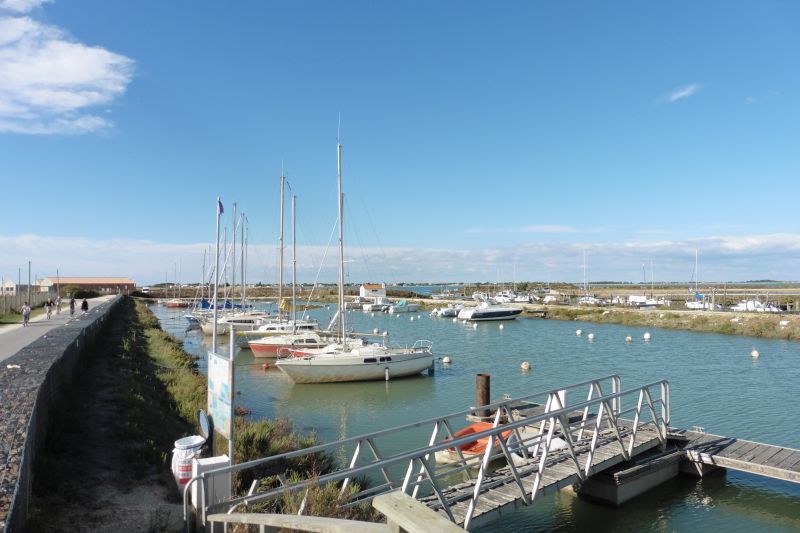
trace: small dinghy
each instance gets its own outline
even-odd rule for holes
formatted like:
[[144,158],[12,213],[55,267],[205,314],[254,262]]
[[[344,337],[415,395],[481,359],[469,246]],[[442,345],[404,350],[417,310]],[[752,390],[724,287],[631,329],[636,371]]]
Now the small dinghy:
[[[468,461],[472,458],[480,456],[486,451],[489,437],[487,436],[458,446],[466,461]],[[492,423],[484,422],[476,422],[456,432],[455,437],[456,439],[488,430],[494,427]],[[443,464],[452,463],[461,461],[458,451],[454,448],[449,448],[435,453],[435,458],[438,464]],[[511,429],[507,431],[503,431],[500,435],[503,440],[507,440],[513,432]],[[493,451],[500,451],[499,441],[496,437],[493,441]]]

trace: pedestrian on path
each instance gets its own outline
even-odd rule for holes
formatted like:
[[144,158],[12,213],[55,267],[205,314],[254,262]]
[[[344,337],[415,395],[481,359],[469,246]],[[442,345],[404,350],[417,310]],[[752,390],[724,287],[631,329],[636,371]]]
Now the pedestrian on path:
[[88,301],[84,298],[81,304],[81,306],[82,314],[85,315],[87,314],[89,308]]
[[59,314],[60,314],[62,306],[62,300],[60,296],[61,295],[58,295],[55,302],[56,306],[56,313]]
[[52,310],[52,302],[49,298],[45,304],[46,318],[49,320],[51,318]]
[[29,321],[31,310],[30,306],[29,306],[27,301],[26,300],[22,309],[23,322],[23,326],[27,326]]
[[75,301],[74,297],[70,297],[69,303],[70,315],[71,317],[74,316],[75,310]]

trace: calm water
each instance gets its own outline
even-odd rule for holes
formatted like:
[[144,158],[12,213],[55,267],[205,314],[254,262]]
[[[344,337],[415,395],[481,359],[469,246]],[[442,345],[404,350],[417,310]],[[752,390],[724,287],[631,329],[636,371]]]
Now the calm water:
[[[278,369],[264,370],[248,349],[236,353],[236,400],[258,417],[289,417],[298,428],[316,429],[321,440],[328,441],[466,409],[474,402],[475,373],[491,373],[492,399],[507,393],[516,397],[614,373],[621,375],[624,389],[663,379],[671,381],[672,425],[680,427],[703,426],[708,432],[800,449],[800,410],[796,405],[800,371],[800,344],[792,342],[587,323],[521,319],[504,323],[504,329],[486,322],[476,328],[446,319],[419,318],[412,321],[408,315],[369,314],[356,311],[347,313],[348,325],[358,331],[389,331],[392,344],[410,344],[419,339],[432,340],[436,354],[452,356],[453,365],[438,369],[435,375],[385,382],[345,384],[293,385]],[[696,528],[708,531],[800,531],[800,486],[730,471],[726,475],[699,480],[679,478],[617,509],[591,504],[563,492],[494,523],[483,531],[574,530],[611,531],[680,531]],[[211,342],[196,331],[186,332],[183,312],[152,306],[166,330],[184,340],[187,351],[204,356]],[[333,311],[324,307],[310,313],[326,325]],[[533,369],[525,374],[519,369],[521,361],[529,361]],[[754,361],[749,354],[754,347],[762,356]],[[642,341],[645,331],[651,331],[652,341]],[[588,332],[596,334],[592,342],[585,337]],[[633,336],[634,343],[624,343],[627,335]],[[577,328],[584,330],[583,337],[574,335]]]

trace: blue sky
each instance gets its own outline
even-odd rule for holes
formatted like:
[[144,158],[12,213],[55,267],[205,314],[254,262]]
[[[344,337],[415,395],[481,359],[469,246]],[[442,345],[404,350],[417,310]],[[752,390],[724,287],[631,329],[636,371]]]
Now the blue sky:
[[[656,282],[692,279],[695,248],[700,252],[700,280],[800,279],[800,179],[800,4],[789,2],[441,2],[171,2],[104,0],[0,0],[0,173],[5,199],[0,238],[0,275],[13,279],[29,259],[38,275],[127,275],[142,283],[199,278],[203,253],[214,240],[214,205],[218,194],[226,205],[226,225],[235,200],[249,218],[249,279],[274,282],[277,276],[278,178],[283,167],[298,201],[298,279],[311,282],[318,273],[336,217],[336,141],[340,115],[344,157],[345,239],[350,281],[581,281],[585,250],[589,280],[649,281],[651,260]],[[319,279],[333,280],[335,248],[330,248]]]

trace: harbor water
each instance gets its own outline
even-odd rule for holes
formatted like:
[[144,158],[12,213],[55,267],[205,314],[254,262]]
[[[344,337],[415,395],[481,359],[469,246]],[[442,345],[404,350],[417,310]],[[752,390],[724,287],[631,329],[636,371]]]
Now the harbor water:
[[[517,397],[611,374],[619,374],[624,390],[665,378],[671,382],[671,426],[688,428],[699,426],[711,433],[800,449],[800,413],[796,395],[800,381],[800,344],[796,342],[603,324],[520,318],[513,321],[464,324],[448,319],[431,318],[425,313],[397,315],[348,311],[348,328],[359,332],[388,331],[391,345],[410,345],[418,339],[432,340],[436,356],[451,356],[452,365],[437,364],[435,375],[379,382],[295,385],[273,365],[265,371],[248,349],[237,350],[235,357],[236,403],[250,410],[252,418],[288,417],[299,430],[315,431],[321,441],[336,440],[466,409],[475,403],[475,374],[490,373],[493,400],[505,394]],[[682,476],[616,509],[582,501],[566,490],[484,527],[481,531],[687,531],[800,531],[800,485],[730,471],[700,480]],[[202,372],[211,340],[196,330],[186,330],[185,311],[151,306],[166,330],[182,340],[187,351],[198,356]],[[307,314],[326,325],[335,309],[324,304]],[[217,352],[227,353],[227,337],[220,337]],[[528,372],[519,367],[524,360],[532,365]],[[753,348],[761,357],[751,358]]]

